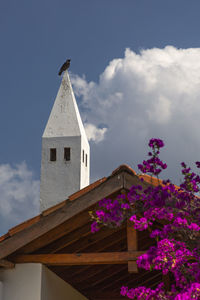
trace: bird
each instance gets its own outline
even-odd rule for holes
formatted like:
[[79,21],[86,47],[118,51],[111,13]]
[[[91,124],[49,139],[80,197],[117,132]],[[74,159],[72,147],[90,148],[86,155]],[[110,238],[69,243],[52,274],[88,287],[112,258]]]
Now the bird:
[[66,61],[62,66],[59,71],[58,75],[60,76],[61,75],[63,71],[65,71],[69,68],[71,59],[67,59]]

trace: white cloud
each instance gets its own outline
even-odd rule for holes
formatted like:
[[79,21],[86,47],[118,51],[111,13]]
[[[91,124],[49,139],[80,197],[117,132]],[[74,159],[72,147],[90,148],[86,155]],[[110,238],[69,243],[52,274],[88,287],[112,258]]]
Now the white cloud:
[[104,136],[107,130],[107,128],[98,128],[94,125],[93,124],[85,123],[84,125],[87,137],[89,141],[95,141],[93,142],[97,143],[103,140],[104,138]]
[[178,49],[172,46],[168,46],[162,49],[155,48],[143,50],[138,54],[126,48],[124,57],[113,59],[99,77],[99,82],[87,82],[86,77],[72,76],[72,82],[76,95],[80,97],[83,117],[86,123],[90,124],[90,131],[95,141],[95,128],[102,128],[101,123],[107,130],[106,134],[101,135],[101,143],[96,144],[92,143],[92,173],[94,178],[108,174],[121,163],[129,163],[136,169],[137,163],[142,160],[147,150],[146,145],[150,137],[159,137],[165,139],[167,151],[163,154],[171,167],[171,175],[175,174],[178,181],[177,165],[181,160],[192,161],[200,158],[200,136],[199,132],[200,122],[200,48]]
[[22,163],[12,166],[8,164],[4,164],[0,165],[0,215],[1,223],[0,234],[6,231],[12,226],[14,226],[23,221],[39,213],[39,181],[34,179],[33,173],[27,167],[26,163],[22,161]]

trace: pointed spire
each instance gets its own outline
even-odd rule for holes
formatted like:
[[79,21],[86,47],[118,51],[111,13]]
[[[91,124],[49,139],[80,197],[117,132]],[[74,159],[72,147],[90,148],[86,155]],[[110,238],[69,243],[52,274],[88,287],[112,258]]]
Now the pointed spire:
[[85,131],[83,125],[78,108],[74,94],[72,88],[68,72],[66,71],[63,76],[63,78],[54,104],[48,121],[42,137],[52,137],[73,136],[80,136],[82,135],[86,137]]
[[90,170],[90,148],[83,125],[67,71],[63,74],[63,78],[44,132],[42,140],[41,180],[40,189],[40,207],[41,211],[68,198],[68,196],[86,186],[89,184]]

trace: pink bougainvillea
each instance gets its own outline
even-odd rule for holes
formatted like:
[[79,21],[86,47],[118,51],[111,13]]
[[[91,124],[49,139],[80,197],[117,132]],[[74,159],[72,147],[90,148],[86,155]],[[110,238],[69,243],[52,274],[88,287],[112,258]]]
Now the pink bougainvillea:
[[[131,188],[127,195],[120,195],[115,199],[104,199],[99,202],[99,209],[91,214],[93,221],[91,229],[94,232],[98,231],[101,224],[112,227],[119,226],[126,220],[129,219],[135,229],[142,231],[150,228],[150,237],[156,240],[156,246],[151,247],[147,252],[139,257],[137,261],[138,267],[148,270],[159,270],[165,275],[170,272],[174,278],[169,291],[165,291],[163,284],[158,285],[155,290],[142,286],[135,288],[121,287],[121,295],[131,299],[139,299],[143,300],[150,299],[159,300],[168,299],[172,300],[193,299],[200,299],[200,200],[197,195],[200,189],[200,176],[195,173],[182,161],[182,167],[183,181],[179,187],[172,184],[170,180],[162,181],[158,180],[157,186],[150,184],[147,188],[143,188],[142,183]],[[148,142],[151,150],[148,154],[149,158],[137,166],[142,172],[158,178],[158,174],[168,166],[159,158],[160,148],[164,147],[164,142],[159,139],[152,139]],[[162,226],[156,229],[152,229],[155,222],[161,222]],[[196,167],[200,169],[200,162],[196,162]]]

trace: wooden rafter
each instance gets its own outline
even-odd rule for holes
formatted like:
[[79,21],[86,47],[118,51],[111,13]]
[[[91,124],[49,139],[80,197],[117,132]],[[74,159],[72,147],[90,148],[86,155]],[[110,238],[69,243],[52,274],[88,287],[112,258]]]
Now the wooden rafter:
[[122,265],[119,269],[119,265],[115,265],[117,266],[113,266],[115,267],[111,269],[111,268],[106,271],[105,270],[103,274],[102,275],[104,276],[100,276],[96,278],[94,283],[92,283],[91,287],[96,286],[102,283],[108,279],[113,277],[115,274],[119,274],[121,271],[125,271],[127,267],[125,266],[127,265]]
[[7,268],[7,269],[11,269],[15,267],[15,264],[9,261],[4,259],[0,259],[0,267]]
[[[143,283],[147,281],[150,277],[151,278],[160,274],[160,276],[161,276],[160,272],[156,271],[146,271],[142,270],[141,274],[139,273],[133,277],[128,277],[128,276],[124,278],[124,282],[125,281],[127,286],[133,287],[137,287],[139,285],[143,285]],[[115,288],[113,285],[113,289],[114,291],[118,289],[119,285],[115,284]],[[149,284],[148,285],[149,287]]]
[[123,264],[131,261],[135,262],[138,256],[145,252],[135,251],[136,252],[112,252],[94,253],[90,253],[58,254],[46,254],[24,255],[18,255],[13,258],[14,263],[40,263],[48,265],[85,265],[108,264]]
[[[68,250],[61,253],[72,253],[76,252],[83,253],[81,252],[87,253],[92,252],[96,252],[96,249],[98,249],[98,252],[115,252],[115,245],[118,245],[123,239],[123,230],[119,230],[112,232],[111,230],[107,230],[107,228],[103,228],[106,230],[103,230],[93,235],[89,241],[81,240],[80,239],[80,244],[77,243],[71,247],[65,248]],[[124,251],[118,247],[118,248],[117,252],[118,251]]]
[[82,236],[79,240],[58,252],[58,253],[62,253],[87,252],[94,252],[96,251],[94,250],[98,248],[98,252],[99,251],[105,252],[100,249],[105,248],[111,243],[114,244],[115,240],[117,241],[121,238],[121,234],[122,230],[119,230],[119,228],[112,230],[107,230],[107,228],[103,228],[103,229],[96,233],[97,234],[92,234],[86,239]]
[[[138,250],[138,241],[137,232],[133,227],[133,226],[129,220],[127,223],[127,247],[129,252],[133,251],[133,252]],[[132,262],[133,261],[128,261],[128,272],[131,273],[137,273],[138,271],[137,264]]]
[[89,271],[85,272],[84,277],[82,274],[80,277],[80,275],[75,278],[73,278],[73,282],[76,284],[81,284],[79,283],[87,282],[93,284],[93,283],[95,280],[96,277],[96,280],[100,279],[102,274],[103,274],[103,276],[107,274],[107,272],[110,272],[111,268],[112,267],[116,268],[115,267],[119,268],[119,265],[113,266],[113,264],[110,268],[110,265],[104,265],[99,268],[99,265],[95,266],[88,266],[93,270],[87,270]]
[[[59,273],[63,274],[63,275],[67,282],[67,280],[71,280],[74,282],[79,282],[87,280],[89,282],[88,280],[90,277],[95,278],[96,275],[98,279],[102,276],[100,275],[105,275],[106,270],[109,269],[109,273],[112,273],[113,268],[117,267],[118,270],[119,266],[120,265],[105,265],[101,265],[101,268],[99,265],[93,266],[90,265],[86,266],[81,266],[83,267],[77,269],[73,266],[62,266],[62,269],[64,269],[63,273],[59,268]],[[113,245],[112,244],[112,250],[110,246],[108,248],[102,245],[102,247],[100,248],[96,248],[94,251],[93,251],[92,247],[90,252],[93,252],[97,249],[98,249],[98,252],[108,252],[113,251],[111,252],[118,251],[126,251],[126,246],[121,249],[113,247]],[[55,270],[55,266],[50,268],[54,271]],[[124,266],[122,265],[119,267],[121,268]],[[124,268],[127,268],[126,264]],[[88,252],[90,251],[83,251],[84,252]],[[82,252],[80,250],[79,253]]]
[[[108,277],[107,280],[103,281],[101,287],[101,291],[110,290],[112,290],[114,285],[118,284],[118,289],[120,288],[121,282],[124,278],[125,274],[127,274],[126,270],[121,269],[118,273],[117,273],[112,276],[112,280],[111,281]],[[131,275],[128,273],[129,276],[133,276],[131,273]]]
[[90,233],[91,235],[91,221],[90,223],[86,223],[86,224],[76,229],[60,238],[53,242],[49,244],[45,247],[41,249],[39,249],[38,254],[47,253],[55,253],[61,250],[69,245],[74,243],[81,238],[88,236]]
[[26,245],[22,248],[22,253],[27,254],[38,251],[40,249],[57,240],[65,235],[69,234],[77,228],[79,228],[83,226],[87,223],[88,223],[88,212],[83,211],[78,214],[71,219],[66,221],[60,225],[47,232],[46,234],[39,237],[35,240],[32,241]]
[[121,272],[123,272],[127,270],[127,266],[125,265],[113,265],[111,268],[109,265],[109,268],[103,272],[103,271],[89,280],[88,281],[86,280],[83,281],[78,283],[77,286],[82,290],[92,289],[97,288],[97,290],[100,285],[102,291],[102,285],[104,288],[104,284],[108,281],[110,281],[110,278],[116,278],[113,276],[115,276]]
[[[143,269],[141,273],[140,272],[133,274],[129,274],[129,277],[127,274],[123,274],[125,275],[118,280],[119,279],[117,279],[112,287],[112,291],[115,292],[119,290],[120,283],[121,285],[123,281],[124,282],[126,283],[126,286],[134,287],[138,285],[136,283],[132,284],[137,278],[137,282],[139,282],[139,280],[142,284],[143,283],[143,279],[145,275],[143,271]],[[149,271],[148,271],[145,273],[148,274],[149,277]]]

